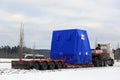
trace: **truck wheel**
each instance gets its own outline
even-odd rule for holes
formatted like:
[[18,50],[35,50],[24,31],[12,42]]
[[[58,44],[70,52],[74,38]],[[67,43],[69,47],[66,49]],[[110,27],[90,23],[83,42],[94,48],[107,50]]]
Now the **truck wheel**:
[[109,66],[113,66],[114,62],[113,58],[112,60],[111,58]]
[[98,59],[94,59],[94,63],[93,61],[94,67],[99,67],[100,66],[99,61]]
[[40,68],[40,66],[38,62],[34,62],[33,65],[33,69],[39,70]]
[[48,66],[47,62],[42,62],[41,65],[40,69],[43,70],[47,70]]
[[102,67],[104,66],[104,60],[99,60],[99,64],[101,68]]
[[50,62],[48,66],[49,69],[51,70],[55,69],[55,63],[54,62]]
[[98,59],[96,62],[96,67],[100,67],[100,64]]
[[107,65],[107,62],[104,60],[104,67],[108,66]]
[[62,62],[57,62],[56,64],[56,68],[59,69],[61,69],[63,67]]

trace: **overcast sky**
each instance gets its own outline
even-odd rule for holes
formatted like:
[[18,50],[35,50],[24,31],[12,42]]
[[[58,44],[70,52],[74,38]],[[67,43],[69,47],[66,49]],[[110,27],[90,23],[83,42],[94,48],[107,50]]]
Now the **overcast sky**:
[[28,47],[33,48],[34,43],[35,43],[35,47],[39,49],[43,48],[50,49],[52,33],[53,30],[64,29],[74,29],[74,28],[87,30],[92,48],[94,47],[95,39],[96,41],[97,38],[98,42],[105,43],[111,43],[114,48],[118,47],[117,46],[117,43],[120,42],[120,0],[0,0],[0,46],[4,45],[8,45],[13,46],[18,45],[19,39],[19,33],[20,23],[22,22],[24,23],[25,35],[25,45]]

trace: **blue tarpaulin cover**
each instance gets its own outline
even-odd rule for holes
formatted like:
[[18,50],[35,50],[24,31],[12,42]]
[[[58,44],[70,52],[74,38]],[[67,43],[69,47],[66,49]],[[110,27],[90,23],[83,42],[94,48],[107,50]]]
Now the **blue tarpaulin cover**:
[[51,46],[51,51],[50,55],[52,60],[63,59],[65,59],[65,64],[88,64],[92,62],[92,55],[90,46],[88,36],[86,31],[85,30],[75,29],[69,29],[67,30],[59,30],[53,31],[52,41]]

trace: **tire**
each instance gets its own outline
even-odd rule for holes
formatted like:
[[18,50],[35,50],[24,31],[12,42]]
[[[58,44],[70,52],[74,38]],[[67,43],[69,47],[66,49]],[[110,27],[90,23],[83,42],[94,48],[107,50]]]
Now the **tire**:
[[40,68],[42,70],[47,70],[48,69],[48,65],[47,62],[42,62]]
[[96,59],[95,58],[93,62],[94,66],[95,67],[99,67],[100,66],[99,61],[97,58]]
[[54,62],[50,62],[48,66],[48,69],[52,70],[55,69],[55,63]]
[[104,67],[104,60],[99,60],[99,65],[100,67]]
[[38,62],[34,62],[33,65],[33,69],[39,70],[40,68],[40,64]]
[[61,69],[63,66],[62,62],[57,62],[56,65],[56,69]]
[[113,58],[112,60],[111,58],[109,66],[113,66],[114,62]]
[[107,63],[105,59],[104,61],[104,67],[108,66],[107,65]]

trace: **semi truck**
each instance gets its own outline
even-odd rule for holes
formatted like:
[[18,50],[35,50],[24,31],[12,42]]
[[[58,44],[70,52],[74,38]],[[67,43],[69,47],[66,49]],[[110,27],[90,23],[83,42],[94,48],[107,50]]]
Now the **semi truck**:
[[104,54],[108,54],[110,53],[106,53],[102,50],[100,45],[98,45],[95,49],[91,49],[88,36],[86,30],[74,29],[68,29],[66,30],[57,30],[53,31],[52,39],[51,43],[50,58],[48,59],[23,59],[17,60],[12,61],[12,68],[19,69],[33,69],[42,70],[46,70],[51,69],[49,70],[58,69],[72,67],[83,67],[87,66],[92,67],[103,67],[109,65],[109,66],[113,66],[114,62],[114,58],[113,60],[110,56],[109,58]]
[[93,59],[92,57],[93,61],[92,61],[94,65],[95,66],[97,67],[102,66],[100,67],[104,66],[108,66],[106,65],[113,66],[114,62],[114,54],[112,50],[111,44],[110,43],[108,44],[97,44],[97,45],[96,49],[92,51]]

